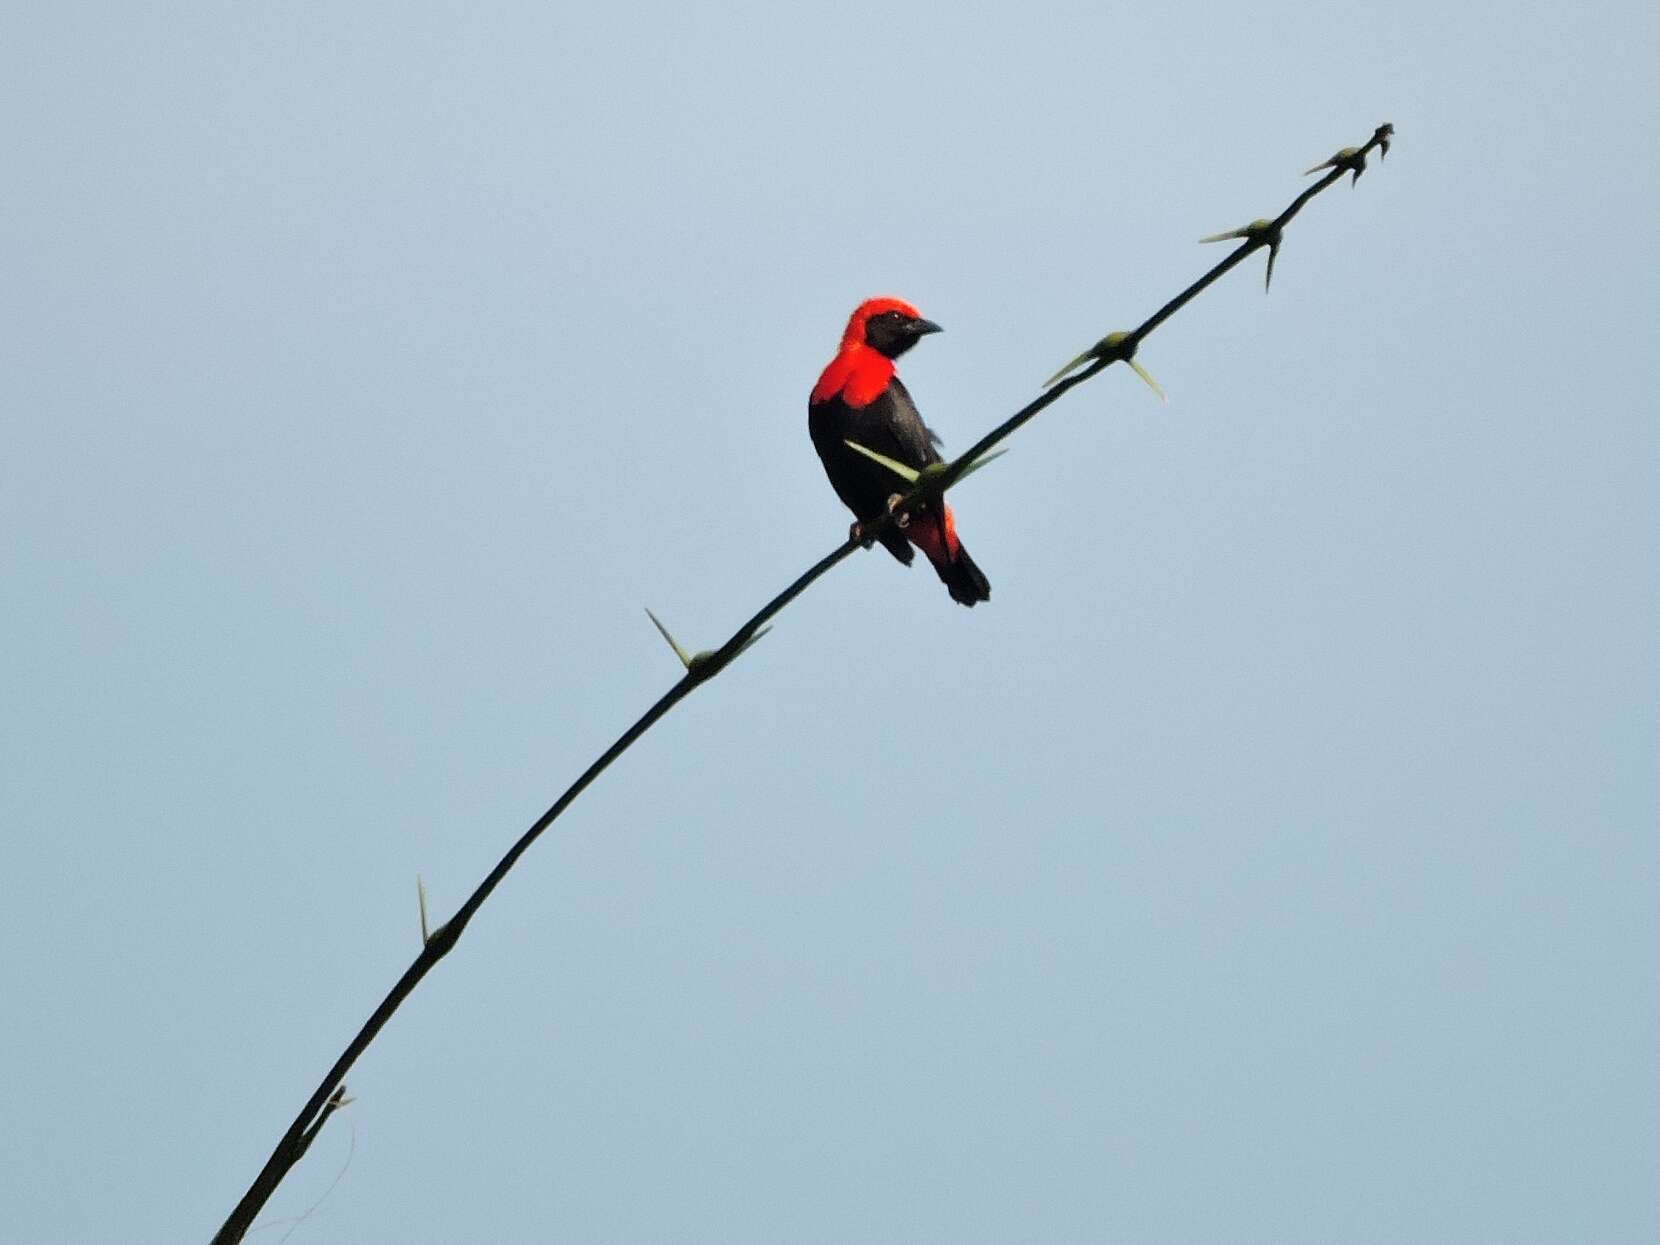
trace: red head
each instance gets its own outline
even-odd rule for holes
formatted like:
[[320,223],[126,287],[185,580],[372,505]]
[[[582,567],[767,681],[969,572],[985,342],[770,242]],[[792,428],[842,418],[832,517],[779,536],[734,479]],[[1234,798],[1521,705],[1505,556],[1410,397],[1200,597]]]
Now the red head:
[[895,372],[893,360],[911,348],[924,335],[941,331],[940,326],[923,318],[914,306],[897,298],[879,297],[866,300],[854,311],[843,334],[837,356],[825,370],[814,389],[810,401],[817,403],[839,395],[851,406],[862,407],[875,399],[887,386]]
[[856,308],[849,320],[841,342],[841,350],[862,346],[869,347],[888,358],[895,358],[913,346],[921,336],[941,331],[939,325],[923,318],[914,306],[900,299],[891,297],[877,297],[866,300]]

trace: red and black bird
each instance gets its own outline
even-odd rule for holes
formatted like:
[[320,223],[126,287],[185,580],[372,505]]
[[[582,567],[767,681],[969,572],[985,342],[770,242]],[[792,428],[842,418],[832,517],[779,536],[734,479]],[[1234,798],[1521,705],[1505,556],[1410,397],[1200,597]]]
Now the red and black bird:
[[[894,361],[925,335],[941,331],[939,325],[921,317],[915,307],[899,299],[882,297],[867,300],[852,313],[835,357],[823,371],[809,398],[809,433],[836,493],[856,516],[855,529],[886,514],[890,500],[903,491],[903,482],[888,469],[847,446],[850,440],[917,470],[941,461],[937,436],[925,425],[907,389],[897,375]],[[912,516],[906,527],[890,526],[876,538],[904,565],[913,562],[912,543],[924,552],[954,600],[968,607],[990,599],[990,584],[957,538],[952,510],[941,498]]]

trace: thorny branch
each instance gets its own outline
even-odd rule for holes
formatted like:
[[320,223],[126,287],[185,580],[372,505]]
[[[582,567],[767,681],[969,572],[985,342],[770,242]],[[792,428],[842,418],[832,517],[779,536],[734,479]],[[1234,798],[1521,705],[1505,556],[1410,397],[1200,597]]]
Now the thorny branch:
[[[862,544],[851,537],[816,562],[741,625],[719,649],[688,655],[653,615],[653,619],[685,665],[685,674],[630,726],[524,832],[450,920],[427,935],[423,911],[424,946],[333,1065],[278,1142],[261,1171],[213,1238],[214,1245],[231,1245],[242,1240],[257,1215],[289,1171],[301,1159],[329,1116],[349,1102],[343,1078],[399,1007],[438,962],[451,951],[474,916],[529,847],[607,767],[697,687],[716,676],[763,633],[771,619]],[[1394,130],[1391,124],[1383,124],[1360,148],[1345,148],[1307,172],[1327,171],[1273,220],[1260,220],[1204,241],[1238,238],[1242,244],[1133,330],[1109,334],[1056,375],[1044,391],[950,462],[925,470],[895,509],[862,527],[865,542],[953,486],[978,465],[995,446],[1071,390],[1118,361],[1132,365],[1139,344],[1190,301],[1260,248],[1269,248],[1268,279],[1286,227],[1310,200],[1349,173],[1356,183],[1372,150],[1386,156]]]

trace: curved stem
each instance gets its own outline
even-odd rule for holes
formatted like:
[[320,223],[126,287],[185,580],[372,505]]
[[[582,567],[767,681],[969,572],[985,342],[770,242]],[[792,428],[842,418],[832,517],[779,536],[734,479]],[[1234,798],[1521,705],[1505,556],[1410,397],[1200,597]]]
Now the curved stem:
[[[726,668],[771,619],[861,545],[850,538],[821,558],[741,624],[723,645],[700,659],[605,750],[517,840],[450,919],[430,934],[421,950],[328,1071],[279,1140],[268,1160],[212,1240],[217,1245],[241,1241],[258,1213],[328,1119],[346,1101],[343,1078],[406,999],[439,961],[452,950],[471,920],[526,851],[599,775],[691,692]],[[899,514],[951,488],[991,449],[1067,393],[1105,369],[1115,360],[1098,358],[1080,372],[1060,380],[979,439],[941,471],[925,477],[898,506],[863,527],[863,536],[872,538],[896,521]],[[1128,337],[1131,348],[1264,243],[1260,240],[1247,241],[1145,320]],[[1297,196],[1273,223],[1281,229],[1316,195],[1341,178],[1348,168],[1336,167]],[[1389,137],[1393,129],[1384,125],[1360,151],[1360,159]]]

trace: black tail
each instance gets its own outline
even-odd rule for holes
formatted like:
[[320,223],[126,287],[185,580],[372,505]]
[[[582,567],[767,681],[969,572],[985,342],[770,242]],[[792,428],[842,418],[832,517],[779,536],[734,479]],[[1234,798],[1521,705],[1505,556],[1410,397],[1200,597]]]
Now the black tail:
[[936,566],[939,577],[946,586],[952,599],[965,606],[971,607],[982,601],[989,601],[991,591],[989,581],[965,549],[959,546],[955,558],[950,561]]
[[903,531],[891,525],[878,538],[885,548],[903,565],[910,566],[913,560],[912,548]]

